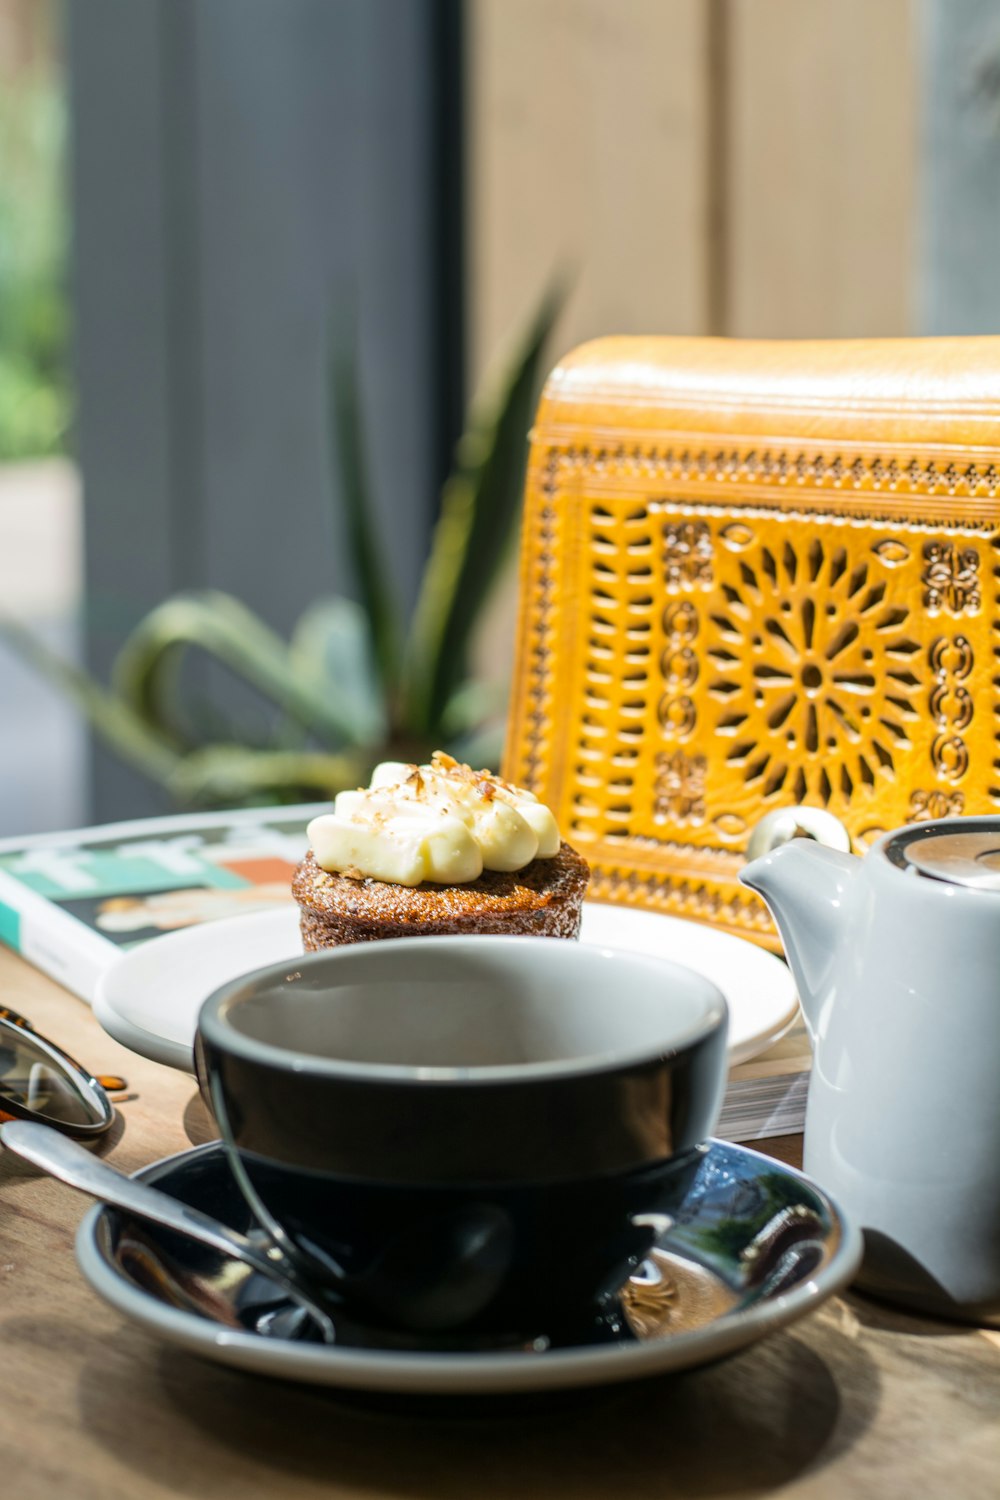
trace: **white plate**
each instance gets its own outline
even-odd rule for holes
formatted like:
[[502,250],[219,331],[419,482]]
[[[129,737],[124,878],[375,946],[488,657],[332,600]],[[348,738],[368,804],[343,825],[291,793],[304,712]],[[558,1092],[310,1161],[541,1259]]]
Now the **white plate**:
[[[99,980],[93,1003],[95,1016],[111,1036],[138,1054],[183,1071],[193,1072],[192,1052],[200,1004],[220,985],[246,972],[302,955],[297,907],[289,906],[205,924],[151,940],[120,958]],[[753,1056],[782,1034],[795,1020],[798,1000],[789,970],[777,958],[747,941],[677,918],[626,908],[587,902],[583,910],[582,941],[667,958],[692,968],[719,985],[730,1007],[729,1052],[731,1064]]]

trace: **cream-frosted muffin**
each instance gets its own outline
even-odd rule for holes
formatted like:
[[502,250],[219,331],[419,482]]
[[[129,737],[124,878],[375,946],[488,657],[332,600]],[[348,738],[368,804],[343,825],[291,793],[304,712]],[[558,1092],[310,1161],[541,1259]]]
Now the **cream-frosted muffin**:
[[332,814],[315,818],[308,828],[311,850],[294,875],[293,894],[300,908],[303,942],[307,951],[354,942],[423,935],[514,934],[576,938],[579,933],[583,899],[589,878],[587,862],[561,838],[553,813],[530,793],[486,772],[477,772],[439,751],[426,766],[387,762],[375,768],[369,788],[339,794]]

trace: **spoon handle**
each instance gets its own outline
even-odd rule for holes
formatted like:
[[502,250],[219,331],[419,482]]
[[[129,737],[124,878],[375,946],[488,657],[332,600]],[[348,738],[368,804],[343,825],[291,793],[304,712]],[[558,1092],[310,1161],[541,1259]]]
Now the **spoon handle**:
[[38,1122],[15,1120],[0,1125],[0,1139],[5,1147],[71,1187],[141,1218],[189,1236],[226,1254],[233,1255],[272,1276],[281,1275],[285,1270],[283,1263],[273,1264],[263,1251],[243,1235],[169,1195],[125,1175],[78,1143],[49,1126]]

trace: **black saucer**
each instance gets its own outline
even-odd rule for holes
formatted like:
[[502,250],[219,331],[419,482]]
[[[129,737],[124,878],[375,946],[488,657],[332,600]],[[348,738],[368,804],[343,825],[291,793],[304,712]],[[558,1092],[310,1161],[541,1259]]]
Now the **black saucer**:
[[[672,1223],[663,1227],[649,1260],[603,1308],[557,1339],[535,1332],[501,1344],[433,1344],[367,1326],[346,1308],[331,1306],[337,1342],[326,1346],[305,1341],[295,1319],[260,1277],[215,1252],[109,1208],[93,1209],[81,1226],[76,1245],[81,1268],[96,1289],[118,1308],[162,1336],[215,1359],[281,1376],[369,1389],[408,1391],[527,1390],[599,1383],[695,1365],[720,1357],[805,1314],[851,1278],[860,1257],[860,1238],[823,1193],[798,1172],[738,1145],[709,1142],[694,1182]],[[212,1143],[169,1158],[136,1175],[243,1231],[251,1229],[250,1214],[231,1176],[220,1144]]]

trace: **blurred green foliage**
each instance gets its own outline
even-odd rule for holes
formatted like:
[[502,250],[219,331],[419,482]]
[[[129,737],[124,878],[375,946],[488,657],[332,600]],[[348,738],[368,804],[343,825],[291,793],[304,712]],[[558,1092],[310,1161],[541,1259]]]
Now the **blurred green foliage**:
[[[18,622],[0,617],[0,636],[75,702],[105,745],[188,807],[292,802],[327,797],[365,780],[380,759],[418,761],[440,747],[479,766],[496,768],[502,746],[506,691],[474,680],[469,656],[479,618],[516,531],[521,508],[529,430],[549,336],[564,299],[560,284],[544,295],[494,393],[474,402],[445,484],[414,613],[404,622],[375,526],[354,340],[334,341],[328,377],[330,450],[346,548],[352,562],[358,599],[334,596],[313,602],[287,642],[234,596],[207,590],[174,596],[154,608],[128,637],[117,656],[110,688],[58,658]],[[231,712],[229,694],[204,690],[205,675],[189,671],[189,658],[209,660],[217,684],[219,668],[266,710],[252,729]]]
[[69,339],[69,305],[66,283],[68,217],[63,173],[67,102],[59,73],[37,69],[5,82],[0,89],[0,462],[56,454],[64,449],[70,420]]

